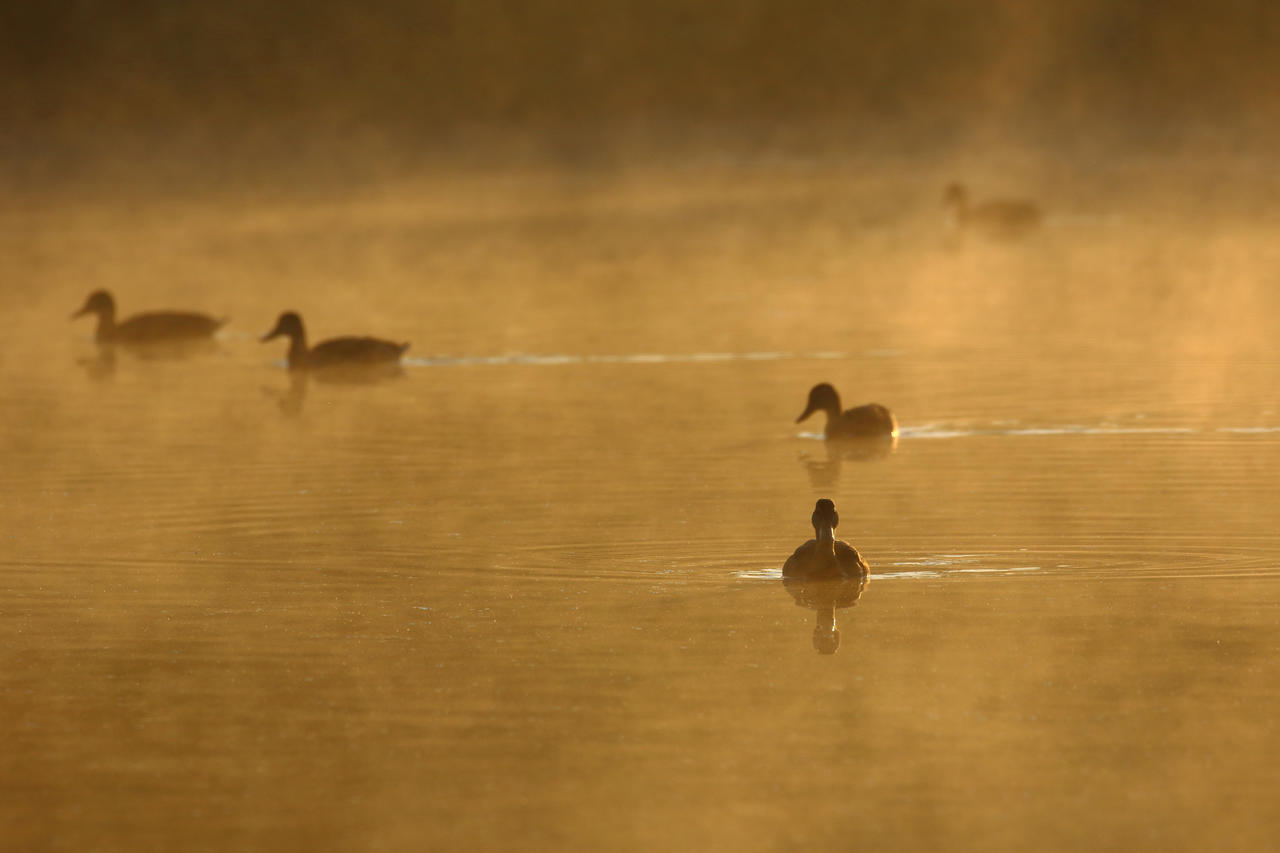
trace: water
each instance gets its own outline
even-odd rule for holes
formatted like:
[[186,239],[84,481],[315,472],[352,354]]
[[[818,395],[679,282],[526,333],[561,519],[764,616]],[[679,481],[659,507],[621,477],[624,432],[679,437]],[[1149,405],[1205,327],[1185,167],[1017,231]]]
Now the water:
[[[1209,232],[1117,204],[1063,219],[1028,244],[946,243],[938,232],[933,183],[827,184],[786,176],[752,181],[516,182],[344,200],[234,199],[47,207],[12,217],[4,230],[6,342],[0,357],[0,724],[0,824],[9,849],[849,849],[1263,849],[1275,835],[1280,555],[1280,415],[1270,232],[1252,220]],[[814,499],[831,496],[874,574],[858,605],[836,612],[842,643],[834,657],[814,653],[815,613],[797,605],[778,580],[781,563],[805,539]],[[123,314],[171,305],[232,316],[216,346],[184,358],[98,357],[89,322],[64,319],[94,286],[114,289]],[[355,332],[414,342],[402,376],[367,384],[292,381],[282,366],[283,344],[255,342],[284,308],[302,311],[314,339]],[[854,402],[890,404],[905,428],[892,453],[843,453],[794,423],[812,383],[826,380]]]

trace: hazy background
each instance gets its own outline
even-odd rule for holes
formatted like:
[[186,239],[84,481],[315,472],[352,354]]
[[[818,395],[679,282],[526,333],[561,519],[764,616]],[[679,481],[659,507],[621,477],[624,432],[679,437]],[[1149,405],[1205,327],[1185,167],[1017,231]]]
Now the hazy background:
[[0,14],[0,94],[5,126],[0,163],[9,186],[25,190],[103,181],[162,187],[390,179],[421,168],[543,163],[581,170],[704,157],[888,155],[927,159],[992,151],[993,146],[1033,151],[1044,160],[1096,162],[1123,156],[1214,155],[1255,159],[1276,141],[1279,9],[1267,2],[1090,0],[1031,4],[1013,0],[870,0],[866,2],[733,0],[582,3],[573,0],[263,4],[238,0],[216,3],[53,1],[7,4]]

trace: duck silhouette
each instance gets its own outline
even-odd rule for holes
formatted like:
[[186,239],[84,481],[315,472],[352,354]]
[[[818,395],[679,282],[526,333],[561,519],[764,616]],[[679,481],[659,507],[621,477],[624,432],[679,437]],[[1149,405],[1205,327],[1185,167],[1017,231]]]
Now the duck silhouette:
[[227,318],[215,318],[205,314],[193,312],[163,311],[138,314],[120,322],[116,321],[116,306],[113,296],[106,290],[97,290],[90,294],[83,306],[70,316],[74,319],[89,314],[96,314],[98,321],[95,336],[96,341],[103,344],[114,343],[138,344],[180,342],[209,338],[227,322]]
[[870,569],[857,550],[847,543],[835,538],[834,532],[839,523],[839,516],[832,501],[826,498],[817,500],[811,519],[815,532],[815,538],[804,543],[788,558],[783,567],[783,578],[826,579],[866,579]]
[[834,610],[852,607],[861,597],[869,580],[869,566],[854,547],[843,541],[835,539],[834,532],[840,521],[833,502],[828,499],[819,499],[810,518],[815,530],[815,538],[804,543],[787,559],[782,569],[783,584],[798,606],[816,611],[816,621],[813,634],[813,646],[821,654],[834,654],[841,643]]
[[836,538],[836,526],[841,523],[835,504],[823,497],[814,507],[812,518],[814,537],[795,550],[782,567],[782,584],[798,606],[817,612],[813,633],[813,649],[821,654],[835,654],[840,645],[840,632],[836,625],[836,610],[854,606],[862,596],[870,576],[870,568],[855,547]]
[[286,336],[291,340],[287,355],[288,367],[292,370],[334,368],[368,368],[398,366],[399,359],[409,347],[410,343],[396,343],[375,338],[359,336],[346,336],[325,340],[308,349],[305,330],[301,317],[295,312],[289,311],[280,315],[274,328],[260,339],[263,343],[279,336]]
[[842,412],[840,398],[834,387],[827,383],[820,383],[811,389],[806,407],[795,423],[800,423],[816,412],[822,411],[828,414],[824,437],[829,440],[876,438],[896,438],[898,431],[896,419],[886,407],[876,403],[869,403]]
[[972,202],[967,188],[962,183],[952,182],[944,189],[943,204],[948,213],[953,230],[960,232],[967,230],[977,230],[992,236],[1014,237],[1030,232],[1042,223],[1043,215],[1039,207],[1032,202],[1012,199],[993,199],[976,203]]

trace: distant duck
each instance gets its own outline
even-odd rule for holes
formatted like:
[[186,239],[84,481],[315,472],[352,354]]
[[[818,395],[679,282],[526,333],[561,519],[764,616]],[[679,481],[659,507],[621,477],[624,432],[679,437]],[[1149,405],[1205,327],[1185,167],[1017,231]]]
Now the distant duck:
[[967,188],[962,183],[954,182],[946,186],[943,196],[943,204],[949,215],[953,229],[959,231],[974,229],[996,236],[1015,236],[1032,231],[1042,223],[1043,215],[1038,206],[1029,201],[1010,199],[994,199],[972,204]]
[[832,501],[824,498],[817,501],[811,519],[815,532],[815,538],[804,543],[786,560],[782,572],[784,580],[789,578],[808,581],[831,580],[846,580],[865,581],[869,574],[869,567],[857,550],[847,543],[835,538],[834,532],[839,522],[839,516]]
[[806,407],[795,423],[800,423],[819,410],[827,413],[825,433],[826,440],[842,440],[872,438],[895,438],[898,433],[898,426],[895,418],[887,408],[877,403],[869,403],[842,412],[840,398],[834,387],[827,383],[820,383],[811,389]]
[[73,319],[88,314],[97,314],[98,320],[95,338],[98,343],[123,343],[138,344],[186,341],[210,337],[227,322],[226,318],[215,318],[201,313],[168,311],[138,314],[118,323],[116,321],[116,306],[112,296],[107,290],[97,290],[90,295],[82,308],[72,315]]
[[326,340],[308,349],[305,330],[300,316],[293,311],[281,314],[274,328],[260,339],[265,342],[279,336],[287,336],[290,340],[287,360],[290,370],[334,368],[366,368],[394,366],[409,347],[410,343],[396,343],[369,337],[342,337]]

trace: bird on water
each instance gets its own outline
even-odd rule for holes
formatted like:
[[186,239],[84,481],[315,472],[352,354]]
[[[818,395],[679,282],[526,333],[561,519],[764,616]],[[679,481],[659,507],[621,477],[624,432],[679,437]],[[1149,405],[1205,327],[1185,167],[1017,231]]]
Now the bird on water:
[[98,343],[129,343],[140,344],[192,340],[210,337],[227,322],[227,318],[215,318],[205,314],[193,312],[165,311],[138,314],[119,322],[116,321],[116,305],[111,293],[105,290],[97,290],[90,294],[84,305],[72,315],[73,319],[89,314],[96,314],[98,321],[95,338]]
[[944,189],[943,204],[949,216],[953,230],[977,229],[991,235],[1017,236],[1037,228],[1043,222],[1043,214],[1038,206],[1029,201],[1014,199],[993,199],[975,203],[971,201],[967,188],[959,182],[952,182]]
[[364,368],[396,365],[410,343],[397,343],[370,337],[350,336],[328,339],[308,348],[305,329],[301,317],[295,312],[290,311],[281,314],[274,328],[260,339],[263,343],[279,336],[286,336],[291,340],[287,355],[288,367],[292,370],[319,368]]
[[839,516],[832,500],[823,498],[817,501],[811,519],[815,534],[815,538],[804,543],[786,560],[782,572],[784,579],[792,578],[806,580],[852,580],[865,581],[869,574],[869,567],[855,548],[844,541],[835,538],[835,530],[839,523]]
[[839,521],[833,502],[828,499],[819,499],[816,504],[811,520],[815,530],[815,538],[801,545],[784,564],[782,583],[797,605],[815,611],[816,619],[813,634],[813,648],[821,654],[834,654],[840,646],[840,633],[836,623],[835,610],[856,606],[869,581],[869,567],[858,552],[847,543],[836,539],[834,533]]
[[892,413],[885,407],[877,403],[870,403],[842,411],[839,395],[833,386],[827,383],[820,383],[811,389],[806,407],[795,423],[800,423],[816,412],[822,411],[828,414],[824,437],[828,440],[874,438],[895,438],[898,433],[898,425]]

